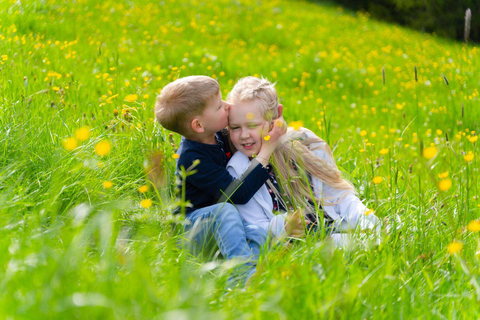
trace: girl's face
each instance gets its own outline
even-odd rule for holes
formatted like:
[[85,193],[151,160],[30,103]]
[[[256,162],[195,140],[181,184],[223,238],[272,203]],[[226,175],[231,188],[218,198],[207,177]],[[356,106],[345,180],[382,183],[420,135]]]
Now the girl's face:
[[251,157],[258,154],[261,148],[263,139],[268,133],[269,129],[269,122],[266,121],[261,113],[260,103],[259,99],[251,101],[243,102],[230,106],[229,117],[229,129],[231,141],[237,150],[249,157]]

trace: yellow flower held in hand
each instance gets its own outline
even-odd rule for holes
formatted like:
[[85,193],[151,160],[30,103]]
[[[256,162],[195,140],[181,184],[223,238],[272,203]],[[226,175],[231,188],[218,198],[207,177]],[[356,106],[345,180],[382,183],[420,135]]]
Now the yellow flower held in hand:
[[377,176],[373,178],[372,181],[373,183],[378,184],[382,182],[383,180],[383,178],[379,176]]
[[114,184],[110,181],[104,181],[102,184],[105,189],[108,189],[112,187],[113,185]]
[[144,185],[138,188],[139,192],[143,193],[147,192],[149,188],[148,187],[147,185]]
[[447,251],[452,255],[459,252],[463,249],[463,243],[455,240],[447,246]]
[[124,99],[125,101],[130,102],[134,102],[138,99],[138,95],[136,94],[130,94],[132,95],[127,95]]
[[95,149],[95,153],[100,156],[104,156],[110,153],[111,149],[111,145],[109,141],[105,140],[103,140],[96,144]]
[[451,179],[444,179],[446,180],[441,180],[439,183],[439,189],[442,191],[446,191],[450,189],[452,185],[452,183]]
[[474,159],[474,155],[470,150],[469,153],[465,155],[464,156],[464,160],[468,162],[470,162]]
[[79,141],[83,141],[87,140],[90,136],[90,132],[89,127],[85,126],[80,128],[76,131],[76,137]]
[[473,232],[480,232],[480,221],[478,220],[472,220],[468,225],[467,230]]
[[150,199],[145,199],[141,201],[140,204],[142,208],[148,208],[152,206],[152,200]]
[[429,160],[435,157],[438,151],[436,147],[432,146],[432,147],[425,148],[423,151],[423,156],[427,159]]
[[77,148],[78,146],[78,141],[74,138],[67,138],[64,142],[63,141],[64,147],[67,151],[71,151]]
[[265,141],[269,141],[271,137],[269,136],[271,135],[268,135],[263,138]]
[[295,130],[299,130],[303,125],[303,121],[299,120],[301,121],[294,121],[289,124],[289,126],[293,128]]

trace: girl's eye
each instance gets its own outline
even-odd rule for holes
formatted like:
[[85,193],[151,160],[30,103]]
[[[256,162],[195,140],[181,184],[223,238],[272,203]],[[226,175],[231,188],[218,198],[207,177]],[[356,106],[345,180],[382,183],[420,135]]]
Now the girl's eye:
[[258,124],[249,124],[248,127],[250,128],[254,128],[258,127]]
[[237,127],[230,127],[230,130],[236,130],[239,128]]

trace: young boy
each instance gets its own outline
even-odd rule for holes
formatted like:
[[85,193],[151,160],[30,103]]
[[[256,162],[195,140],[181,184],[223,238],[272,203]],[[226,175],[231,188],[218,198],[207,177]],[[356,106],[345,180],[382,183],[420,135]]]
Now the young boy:
[[255,225],[245,223],[236,208],[231,203],[246,204],[256,192],[269,178],[269,173],[265,167],[273,151],[280,141],[280,137],[287,131],[283,119],[279,119],[273,127],[267,122],[263,124],[265,132],[268,132],[269,140],[264,142],[260,151],[245,174],[239,179],[234,179],[225,168],[231,155],[226,137],[222,130],[227,127],[229,105],[222,100],[219,84],[214,79],[204,76],[189,76],[175,81],[165,86],[157,100],[155,109],[157,121],[165,128],[185,136],[178,160],[176,172],[181,172],[181,168],[187,169],[194,166],[193,170],[185,179],[185,200],[191,205],[185,209],[186,218],[190,223],[186,227],[189,237],[200,251],[213,238],[226,259],[235,258],[247,262],[246,279],[255,272],[256,262],[261,248],[266,240],[267,232]]

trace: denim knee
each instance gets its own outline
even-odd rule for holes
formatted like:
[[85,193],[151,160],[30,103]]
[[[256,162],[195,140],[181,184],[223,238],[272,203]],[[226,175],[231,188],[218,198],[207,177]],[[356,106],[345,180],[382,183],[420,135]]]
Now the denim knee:
[[256,242],[257,243],[261,246],[266,242],[268,235],[267,231],[257,225],[249,224],[250,225],[245,225],[245,229],[246,235],[247,240]]

